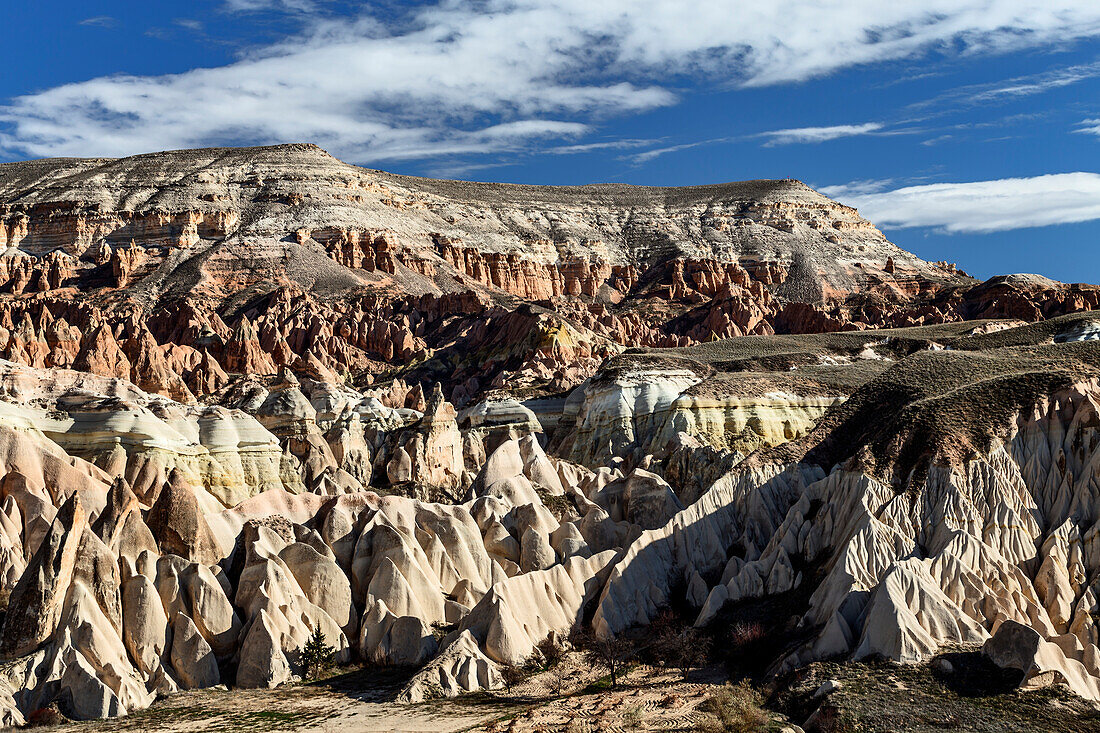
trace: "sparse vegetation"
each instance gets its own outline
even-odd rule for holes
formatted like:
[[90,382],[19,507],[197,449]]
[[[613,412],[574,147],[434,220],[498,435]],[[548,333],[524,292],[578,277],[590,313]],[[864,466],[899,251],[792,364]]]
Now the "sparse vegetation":
[[[881,660],[864,663],[819,662],[781,680],[767,704],[797,722],[813,717],[806,730],[821,733],[934,733],[945,729],[978,733],[1094,733],[1100,729],[1100,712],[1090,703],[1076,697],[1059,685],[1031,691],[1022,691],[976,649],[970,648],[940,655],[953,665],[950,671],[939,670],[934,664],[910,665]],[[823,700],[814,694],[823,682],[834,678],[842,687]]]
[[0,589],[0,627],[2,627],[5,620],[8,608],[11,590],[12,590],[11,586],[6,588]]
[[553,635],[548,635],[545,639],[536,645],[536,649],[541,658],[544,667],[548,669],[555,667],[560,663],[565,654],[565,649]]
[[579,516],[572,500],[566,495],[556,495],[540,485],[535,485],[535,490],[540,500],[551,512],[559,521],[567,521]]
[[729,634],[729,641],[734,648],[741,650],[756,644],[764,638],[766,633],[763,625],[755,621],[739,621],[731,626]]
[[637,730],[642,726],[643,716],[642,708],[636,705],[625,708],[621,714],[621,722],[624,728],[631,730]]
[[572,671],[568,669],[563,665],[559,665],[549,670],[549,685],[552,692],[555,696],[561,696],[572,677]]

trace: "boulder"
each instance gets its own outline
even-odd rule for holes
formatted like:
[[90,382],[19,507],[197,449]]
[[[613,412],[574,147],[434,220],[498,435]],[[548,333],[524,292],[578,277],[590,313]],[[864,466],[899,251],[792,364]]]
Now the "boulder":
[[1036,688],[1058,683],[1065,684],[1074,694],[1093,701],[1100,700],[1100,680],[1090,674],[1081,662],[1067,656],[1057,644],[1046,640],[1035,630],[1015,621],[1008,620],[1001,623],[998,629],[983,645],[981,653],[1001,669],[1019,673],[1019,686],[1026,688]]

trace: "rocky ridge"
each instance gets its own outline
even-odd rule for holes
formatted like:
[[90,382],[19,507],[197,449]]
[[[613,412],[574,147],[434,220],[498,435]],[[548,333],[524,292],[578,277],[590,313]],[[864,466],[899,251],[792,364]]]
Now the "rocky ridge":
[[749,334],[822,332],[1005,317],[1034,320],[1097,306],[1098,290],[1029,276],[996,279],[980,285],[947,263],[926,263],[893,245],[855,210],[829,200],[796,181],[759,181],[670,189],[610,185],[551,187],[467,183],[406,177],[346,165],[309,144],[259,148],[172,151],[116,160],[59,159],[0,164],[0,286],[15,295],[0,311],[0,356],[34,366],[72,366],[82,351],[122,351],[127,359],[79,366],[107,376],[122,376],[172,398],[212,394],[234,373],[265,374],[312,360],[334,373],[368,381],[378,375],[443,381],[446,397],[460,406],[505,384],[550,394],[574,387],[623,346],[678,346]]

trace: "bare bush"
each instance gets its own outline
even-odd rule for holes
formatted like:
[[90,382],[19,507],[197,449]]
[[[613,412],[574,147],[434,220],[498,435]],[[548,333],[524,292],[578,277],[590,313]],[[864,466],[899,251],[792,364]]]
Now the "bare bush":
[[731,647],[737,649],[748,647],[761,641],[765,637],[766,631],[761,623],[753,621],[742,621],[734,624],[730,629],[729,636]]
[[549,673],[549,685],[552,692],[555,696],[561,696],[568,685],[572,677],[572,671],[567,669],[565,665],[560,665],[551,669]]
[[523,668],[514,664],[507,664],[502,666],[500,670],[502,679],[506,689],[510,694],[514,686],[522,682],[527,676],[527,671]]
[[536,645],[536,649],[541,656],[543,662],[546,668],[552,668],[559,664],[565,654],[565,650],[552,633]]
[[686,625],[668,611],[662,613],[651,627],[653,638],[652,651],[662,664],[677,667],[686,679],[692,669],[705,665],[710,656],[711,643],[708,636],[691,626]]
[[633,656],[635,650],[632,642],[621,636],[615,637],[600,637],[588,630],[578,630],[573,637],[573,645],[582,651],[585,663],[593,667],[602,667],[608,669],[612,689],[618,686],[618,676],[627,660]]

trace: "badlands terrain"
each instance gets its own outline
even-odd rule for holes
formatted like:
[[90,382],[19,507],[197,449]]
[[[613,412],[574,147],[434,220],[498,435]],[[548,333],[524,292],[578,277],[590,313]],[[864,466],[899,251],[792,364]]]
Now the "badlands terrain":
[[[791,179],[671,189],[602,185],[572,188],[466,183],[405,177],[343,164],[312,145],[165,152],[122,159],[54,159],[0,165],[0,723],[73,722],[82,729],[285,730],[1093,730],[1100,727],[1100,319],[1100,288],[1019,274],[979,282],[949,263],[928,263],[896,247],[856,212]],[[305,648],[314,635],[331,647],[329,670],[313,675]]]

